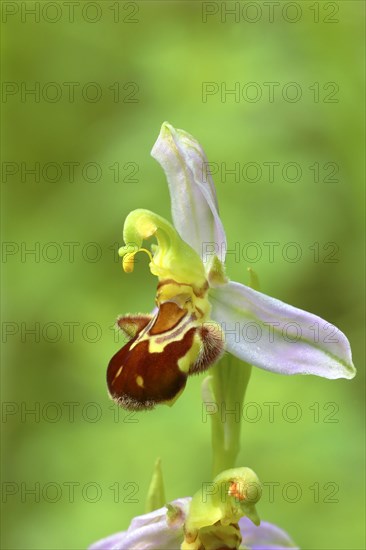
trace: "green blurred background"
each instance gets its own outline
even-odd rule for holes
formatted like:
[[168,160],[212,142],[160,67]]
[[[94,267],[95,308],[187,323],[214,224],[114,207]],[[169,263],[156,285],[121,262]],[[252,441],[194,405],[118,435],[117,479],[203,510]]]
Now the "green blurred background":
[[[105,367],[120,345],[111,328],[118,313],[151,311],[156,282],[147,269],[147,258],[140,257],[134,275],[122,274],[115,248],[122,243],[122,224],[128,212],[140,206],[170,217],[169,197],[163,172],[149,154],[164,119],[192,133],[202,144],[210,160],[220,168],[214,177],[229,244],[248,251],[245,257],[228,256],[228,273],[233,279],[247,282],[247,267],[255,268],[263,291],[323,317],[344,331],[350,339],[358,375],[353,381],[331,381],[313,377],[284,377],[254,369],[246,401],[255,404],[245,410],[239,464],[252,467],[267,485],[258,508],[262,518],[284,527],[303,549],[363,549],[364,495],[363,397],[364,393],[363,318],[363,98],[364,3],[356,1],[280,3],[271,23],[267,3],[131,2],[74,2],[73,23],[65,2],[3,2],[3,154],[3,288],[2,292],[3,340],[2,383],[3,484],[2,545],[4,549],[75,549],[127,526],[132,517],[142,512],[155,457],[162,457],[167,499],[190,495],[211,478],[210,424],[203,416],[200,395],[202,377],[193,378],[176,405],[130,416],[110,403],[105,386]],[[296,243],[302,257],[291,263],[282,253],[290,241]],[[201,99],[204,82],[212,82],[217,93]],[[285,418],[294,414],[289,402],[297,402],[301,417],[296,423]],[[272,262],[264,242],[279,242]],[[219,93],[239,85],[240,98]],[[276,82],[274,101],[268,101],[268,82]],[[239,162],[239,178],[223,173]],[[297,180],[287,163],[297,163],[302,173]],[[40,178],[24,172],[39,162]],[[276,402],[274,420],[270,421],[267,402]],[[39,96],[24,94],[25,88],[40,86]],[[268,162],[277,162],[272,182],[268,176]],[[225,15],[225,8],[234,6],[237,15]],[[75,178],[69,177],[70,163],[75,163]],[[291,100],[300,88],[302,96],[297,102]],[[257,89],[263,96],[251,102]],[[252,170],[260,166],[258,182]],[[74,85],[74,101],[67,95]],[[31,16],[25,8],[40,10]],[[276,483],[271,499],[269,484]],[[33,326],[38,335],[25,332]],[[251,241],[257,248],[244,248]]]

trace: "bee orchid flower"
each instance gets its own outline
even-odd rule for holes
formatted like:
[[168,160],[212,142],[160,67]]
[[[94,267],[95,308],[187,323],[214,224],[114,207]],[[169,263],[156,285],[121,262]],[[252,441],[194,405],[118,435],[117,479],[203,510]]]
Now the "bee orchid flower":
[[216,477],[212,483],[205,483],[193,497],[180,498],[158,509],[133,519],[128,529],[105,538],[91,545],[88,550],[135,550],[139,549],[154,550],[277,550],[289,548],[298,549],[287,533],[278,527],[266,522],[261,523],[255,506],[261,495],[261,485],[255,473],[250,468],[235,468],[223,472]]
[[[355,374],[349,342],[343,333],[319,317],[278,300],[237,282],[230,281],[225,274],[226,235],[219,214],[215,187],[208,169],[208,161],[200,144],[188,133],[164,123],[151,153],[165,171],[170,191],[173,225],[153,212],[140,209],[131,212],[126,218],[123,233],[125,244],[119,251],[125,272],[133,272],[135,254],[143,250],[150,256],[150,272],[158,278],[155,314],[122,315],[116,323],[129,340],[113,357],[108,365],[107,379],[110,395],[123,407],[134,410],[149,409],[160,403],[172,404],[184,389],[188,376],[204,371],[217,362],[225,351],[250,365],[281,374],[311,374],[331,379],[352,378]],[[158,241],[148,250],[143,247],[143,241],[153,237]]]
[[[184,536],[184,522],[187,515],[191,498],[186,497],[173,501],[165,506],[147,514],[135,517],[131,522],[127,530],[110,535],[92,544],[88,550],[133,550],[137,549],[152,550],[180,550]],[[239,530],[232,528],[236,536],[236,540],[241,539],[245,545],[241,544],[239,548],[243,550],[298,550],[298,547],[284,530],[271,523],[262,521],[259,526],[254,525],[248,517],[242,517],[238,523]],[[220,550],[232,550],[236,547],[223,545],[222,539]]]

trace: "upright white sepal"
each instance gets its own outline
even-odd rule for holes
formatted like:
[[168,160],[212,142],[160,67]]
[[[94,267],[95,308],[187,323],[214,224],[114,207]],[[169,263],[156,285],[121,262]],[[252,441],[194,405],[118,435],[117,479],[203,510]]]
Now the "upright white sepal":
[[175,227],[182,238],[203,258],[207,255],[210,259],[214,252],[222,262],[225,258],[226,246],[226,238],[224,229],[219,216],[216,194],[206,155],[197,140],[185,131],[175,128],[168,123],[164,122],[157,140],[150,154],[160,163],[165,172],[168,182],[171,200],[172,215]]

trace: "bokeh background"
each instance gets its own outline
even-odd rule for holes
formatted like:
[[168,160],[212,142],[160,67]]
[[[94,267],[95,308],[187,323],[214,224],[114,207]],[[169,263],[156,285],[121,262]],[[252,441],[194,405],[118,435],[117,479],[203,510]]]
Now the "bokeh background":
[[[139,257],[134,275],[123,274],[116,256],[125,216],[134,208],[145,207],[170,218],[169,196],[163,172],[149,154],[164,119],[192,133],[201,142],[211,162],[216,163],[214,177],[229,244],[240,249],[242,256],[228,255],[228,273],[232,278],[246,283],[248,266],[258,272],[262,291],[322,316],[345,332],[351,341],[358,376],[353,380],[328,381],[315,377],[283,377],[254,368],[246,402],[254,404],[243,411],[242,444],[238,464],[252,467],[267,485],[258,508],[262,518],[284,527],[303,549],[364,549],[364,469],[363,242],[364,6],[362,2],[350,1],[281,3],[270,16],[267,3],[133,2],[75,2],[73,17],[64,2],[3,2],[3,183],[2,398],[3,480],[2,549],[83,549],[94,540],[127,527],[132,516],[142,513],[155,458],[162,457],[167,499],[193,494],[211,476],[210,423],[202,414],[199,377],[190,380],[186,390],[174,406],[129,416],[110,402],[105,385],[106,364],[121,344],[111,327],[118,313],[151,311],[156,283],[148,271],[147,258]],[[292,401],[296,403],[301,415],[297,422],[289,422]],[[278,242],[271,262],[265,242]],[[294,248],[286,248],[292,241],[302,253],[293,261]],[[201,95],[206,82],[211,82],[212,95]],[[276,402],[273,422],[269,416],[269,402]],[[239,163],[239,176],[224,173]],[[266,82],[275,82],[273,102]],[[268,163],[276,163],[273,179],[269,176]],[[288,163],[300,165],[299,178]],[[237,86],[240,96],[224,94]],[[228,6],[240,11],[227,15]],[[37,95],[24,93],[33,87]]]

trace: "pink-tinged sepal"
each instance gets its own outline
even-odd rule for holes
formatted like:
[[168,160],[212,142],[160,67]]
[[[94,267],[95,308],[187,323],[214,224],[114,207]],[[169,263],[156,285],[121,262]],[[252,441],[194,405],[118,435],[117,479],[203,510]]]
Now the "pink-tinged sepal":
[[227,246],[225,232],[219,214],[215,187],[211,175],[207,158],[201,146],[195,138],[183,130],[177,129],[166,122],[162,125],[160,133],[151,153],[163,168],[167,178],[171,199],[172,215],[175,227],[180,235],[201,257],[205,256],[208,250],[215,252],[220,260],[224,261]]
[[226,334],[226,349],[233,355],[249,364],[274,372],[288,375],[299,374],[311,374],[331,379],[344,378],[352,379],[357,372],[353,364],[349,341],[342,332],[319,317],[238,283],[230,282],[210,291],[210,299],[212,306],[212,317],[221,321],[223,330]]

